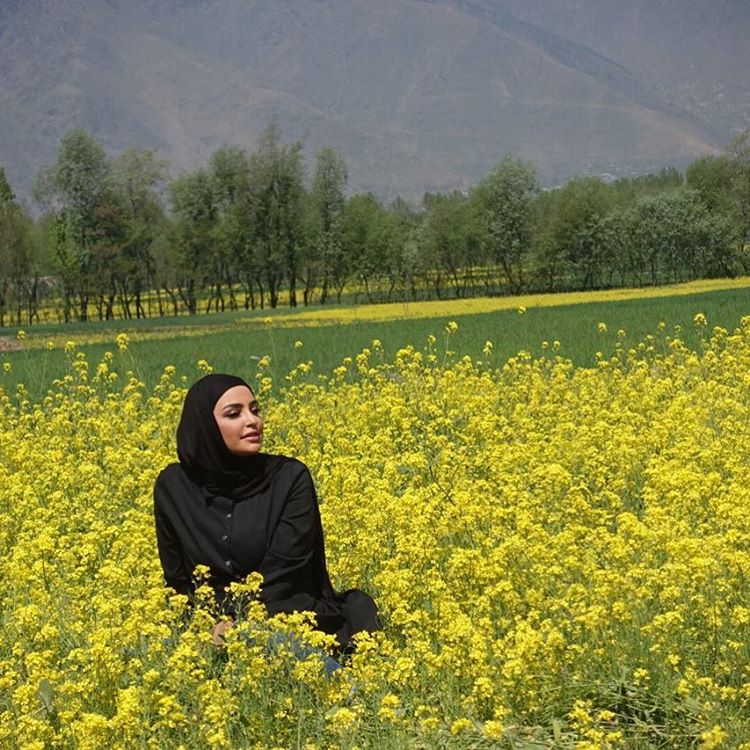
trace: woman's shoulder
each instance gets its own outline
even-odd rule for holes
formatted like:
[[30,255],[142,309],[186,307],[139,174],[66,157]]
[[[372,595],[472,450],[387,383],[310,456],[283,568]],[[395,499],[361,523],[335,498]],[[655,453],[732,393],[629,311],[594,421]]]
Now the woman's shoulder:
[[189,477],[179,462],[174,462],[166,466],[158,475],[155,484],[156,486],[168,484],[181,481],[190,481]]
[[275,468],[272,474],[277,477],[283,477],[287,479],[295,479],[301,475],[306,474],[311,474],[308,468],[300,459],[278,454],[265,454],[269,462],[275,463]]
[[177,494],[184,495],[186,490],[194,489],[197,493],[201,490],[193,481],[180,463],[176,462],[168,465],[160,472],[155,481],[154,488],[154,498],[157,503],[162,502]]

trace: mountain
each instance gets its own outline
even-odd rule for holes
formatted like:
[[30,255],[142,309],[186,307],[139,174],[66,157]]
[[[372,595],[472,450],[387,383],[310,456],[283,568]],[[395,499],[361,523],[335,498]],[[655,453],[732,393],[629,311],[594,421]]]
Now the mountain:
[[[132,144],[155,149],[171,161],[173,175],[202,164],[214,149],[228,143],[253,147],[261,130],[276,120],[286,140],[303,140],[308,157],[327,144],[336,148],[348,161],[351,191],[370,190],[387,199],[399,194],[418,199],[425,190],[464,189],[475,183],[508,152],[534,162],[545,184],[559,183],[576,173],[629,173],[683,165],[700,154],[717,151],[750,112],[747,101],[739,99],[714,118],[711,106],[690,106],[692,95],[705,104],[724,73],[741,91],[750,19],[743,2],[698,3],[597,0],[220,0],[3,0],[0,8],[0,162],[18,193],[28,196],[38,169],[54,161],[60,136],[74,126],[93,132],[113,154]],[[679,75],[698,39],[703,41],[692,64],[702,69],[686,77]],[[737,42],[734,51],[709,40],[702,39],[707,30]],[[694,83],[690,96],[677,96],[688,79]],[[706,8],[706,13],[684,12],[685,6]]]
[[556,2],[552,0],[502,0],[502,7],[532,26],[542,24],[546,30],[574,42],[595,47],[598,52],[620,63],[649,85],[657,96],[674,108],[690,113],[711,126],[725,138],[750,127],[750,6],[747,0],[658,0],[576,0],[572,2]]

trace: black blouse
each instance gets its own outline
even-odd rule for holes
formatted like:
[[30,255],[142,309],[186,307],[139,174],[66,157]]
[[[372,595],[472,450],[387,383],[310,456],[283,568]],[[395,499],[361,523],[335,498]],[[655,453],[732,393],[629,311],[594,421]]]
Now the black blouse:
[[376,606],[368,595],[356,588],[338,594],[332,588],[326,567],[322,528],[317,498],[309,469],[298,460],[287,457],[267,488],[240,500],[212,494],[191,480],[179,463],[168,465],[158,477],[154,489],[156,533],[159,554],[167,585],[179,593],[191,595],[196,587],[191,574],[198,564],[209,566],[209,581],[223,610],[232,615],[232,606],[224,590],[231,582],[244,579],[249,573],[257,571],[263,576],[260,598],[270,615],[281,612],[310,611],[315,614],[318,628],[336,636],[341,647],[346,650],[354,632],[379,630]]

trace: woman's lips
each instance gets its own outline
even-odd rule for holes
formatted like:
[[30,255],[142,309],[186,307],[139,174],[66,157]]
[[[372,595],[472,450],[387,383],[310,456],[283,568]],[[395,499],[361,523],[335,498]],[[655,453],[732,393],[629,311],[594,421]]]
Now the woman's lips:
[[249,433],[240,437],[242,440],[252,442],[260,442],[260,433]]

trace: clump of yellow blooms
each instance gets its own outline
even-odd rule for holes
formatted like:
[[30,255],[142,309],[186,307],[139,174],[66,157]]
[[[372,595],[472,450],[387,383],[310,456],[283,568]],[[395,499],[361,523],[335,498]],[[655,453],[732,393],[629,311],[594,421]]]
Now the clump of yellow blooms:
[[22,386],[0,388],[0,748],[210,748],[551,747],[588,749],[666,747],[738,748],[750,737],[750,319],[745,318],[736,332],[714,329],[697,353],[662,331],[629,350],[621,340],[591,368],[576,367],[550,347],[537,360],[524,351],[501,366],[435,355],[433,336],[424,349],[405,347],[389,361],[378,344],[345,361],[328,379],[292,378],[276,393],[263,373],[268,450],[298,457],[310,466],[319,490],[330,570],[336,588],[361,587],[374,595],[386,626],[376,637],[364,636],[344,667],[327,679],[319,653],[332,645],[303,614],[268,620],[256,599],[257,575],[236,586],[246,605],[222,649],[211,642],[210,594],[203,584],[194,610],[164,589],[154,540],[151,492],[155,476],[174,456],[174,431],[186,390],[171,366],[153,388],[116,369],[112,355],[93,365],[70,346],[68,371],[37,404]]

